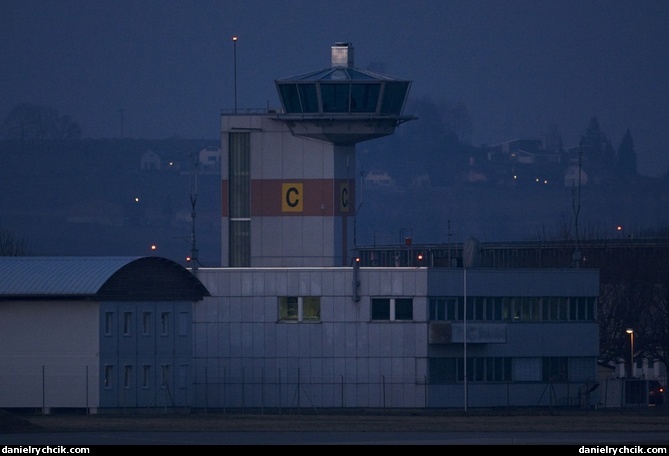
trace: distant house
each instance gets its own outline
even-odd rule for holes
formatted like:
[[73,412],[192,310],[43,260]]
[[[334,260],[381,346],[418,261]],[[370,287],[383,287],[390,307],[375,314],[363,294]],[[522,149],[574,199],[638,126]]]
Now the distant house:
[[[572,187],[585,186],[588,182],[588,176],[585,172],[580,166],[576,165],[572,165],[567,168],[565,173],[564,180],[564,187]],[[580,179],[579,176],[579,171],[580,173]]]
[[151,150],[145,151],[140,158],[140,169],[143,171],[156,171],[162,169],[162,160],[160,156],[155,152]]
[[210,146],[200,150],[198,156],[199,158],[200,170],[206,173],[220,173],[220,158],[221,152],[219,147]]
[[368,172],[364,179],[364,182],[369,184],[383,186],[392,186],[393,182],[392,178],[388,174],[388,173],[382,170],[375,169]]
[[175,155],[166,152],[162,153],[158,153],[152,150],[148,150],[142,154],[140,158],[140,169],[143,171],[179,171],[180,165],[178,160],[167,158],[171,155]]

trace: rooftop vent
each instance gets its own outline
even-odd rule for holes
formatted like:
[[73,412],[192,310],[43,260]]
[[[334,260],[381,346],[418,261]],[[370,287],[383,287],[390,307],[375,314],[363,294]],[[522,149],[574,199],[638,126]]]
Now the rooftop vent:
[[353,67],[353,48],[352,43],[344,42],[336,42],[332,47],[332,67]]

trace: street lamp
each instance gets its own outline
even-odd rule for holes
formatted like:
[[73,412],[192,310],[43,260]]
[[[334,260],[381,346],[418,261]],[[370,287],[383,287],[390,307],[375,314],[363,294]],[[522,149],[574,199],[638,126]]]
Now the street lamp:
[[630,378],[633,377],[633,373],[634,353],[634,331],[632,328],[628,328],[626,331],[630,336],[630,368],[629,372],[630,374]]
[[233,42],[234,56],[234,109],[235,115],[237,112],[237,64],[236,47],[238,38],[237,36],[233,36],[232,38]]

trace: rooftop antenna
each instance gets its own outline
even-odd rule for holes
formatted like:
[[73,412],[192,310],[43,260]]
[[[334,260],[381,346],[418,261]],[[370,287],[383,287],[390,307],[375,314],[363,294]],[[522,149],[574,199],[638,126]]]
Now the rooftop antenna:
[[191,192],[190,194],[191,210],[192,227],[191,234],[191,260],[193,264],[192,268],[194,273],[197,272],[199,264],[198,255],[198,251],[196,243],[195,228],[196,212],[195,208],[197,199],[198,170],[199,161],[197,155],[194,161],[193,173],[191,176]]
[[582,164],[583,142],[582,137],[579,146],[579,151],[578,174],[576,188],[572,188],[572,203],[575,221],[575,249],[572,256],[572,263],[573,267],[578,268],[580,267],[581,256],[579,242],[579,231],[578,220],[580,209],[580,194],[581,186]]

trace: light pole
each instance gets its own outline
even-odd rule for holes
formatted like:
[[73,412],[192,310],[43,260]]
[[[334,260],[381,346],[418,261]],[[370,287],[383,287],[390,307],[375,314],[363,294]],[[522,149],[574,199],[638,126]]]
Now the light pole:
[[235,115],[237,112],[237,61],[236,50],[237,40],[238,40],[237,36],[233,36],[232,38],[233,42],[233,46],[234,66],[234,109]]
[[630,336],[630,364],[629,375],[631,379],[633,376],[634,353],[634,331],[632,328],[628,328],[626,331]]

